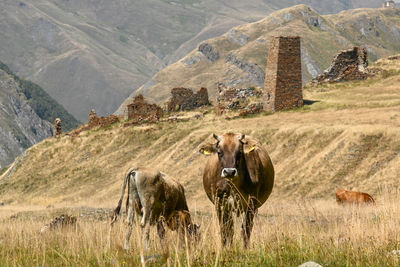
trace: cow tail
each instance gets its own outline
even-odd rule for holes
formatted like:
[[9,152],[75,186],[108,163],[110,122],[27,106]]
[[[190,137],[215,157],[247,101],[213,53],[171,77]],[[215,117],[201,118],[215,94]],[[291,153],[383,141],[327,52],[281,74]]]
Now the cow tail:
[[[111,217],[111,224],[112,226],[117,219],[120,214],[122,203],[127,184],[129,189],[129,179],[132,172],[134,172],[134,170],[132,168],[127,174],[124,180],[124,182],[122,190],[121,197],[116,208],[114,210]],[[129,195],[128,193],[128,197],[129,199]]]

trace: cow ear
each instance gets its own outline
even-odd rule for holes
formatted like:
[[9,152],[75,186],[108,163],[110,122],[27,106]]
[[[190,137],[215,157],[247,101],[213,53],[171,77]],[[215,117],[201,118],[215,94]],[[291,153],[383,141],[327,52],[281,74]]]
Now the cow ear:
[[247,142],[243,144],[243,149],[246,165],[247,168],[250,176],[250,178],[253,183],[257,183],[259,181],[259,177],[262,173],[263,168],[261,159],[259,154],[260,150],[257,143],[249,141],[245,141]]
[[199,149],[199,152],[205,155],[207,155],[207,156],[217,152],[217,149],[216,144],[207,143],[202,145],[201,145]]

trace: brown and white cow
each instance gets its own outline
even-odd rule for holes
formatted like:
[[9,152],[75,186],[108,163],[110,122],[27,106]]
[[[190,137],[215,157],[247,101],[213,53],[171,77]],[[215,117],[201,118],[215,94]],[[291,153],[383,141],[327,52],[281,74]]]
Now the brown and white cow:
[[253,220],[257,210],[268,198],[272,191],[274,180],[274,169],[270,158],[267,152],[259,142],[249,136],[242,134],[226,133],[220,136],[213,135],[217,142],[201,145],[200,152],[210,156],[206,164],[203,175],[203,185],[206,193],[210,201],[214,203],[219,220],[222,244],[226,245],[227,243],[231,244],[233,239],[233,213],[242,214],[244,218],[242,225],[242,236],[245,248],[247,248],[253,225]]
[[172,230],[179,232],[182,238],[187,233],[196,237],[199,233],[199,226],[192,223],[186,200],[183,186],[181,184],[160,171],[143,168],[131,168],[128,172],[124,181],[121,197],[115,210],[111,218],[111,227],[120,213],[122,203],[126,187],[128,184],[128,196],[126,204],[126,212],[128,216],[128,231],[125,241],[124,248],[129,250],[129,241],[132,231],[132,226],[135,213],[141,217],[140,224],[144,230],[143,232],[146,244],[149,246],[149,233],[151,225],[157,224],[158,234],[161,240],[164,238],[165,229],[164,228],[164,222]]
[[366,193],[340,189],[336,191],[336,199],[337,203],[342,204],[365,204],[363,203],[371,204],[375,204],[375,202],[371,195],[370,195]]

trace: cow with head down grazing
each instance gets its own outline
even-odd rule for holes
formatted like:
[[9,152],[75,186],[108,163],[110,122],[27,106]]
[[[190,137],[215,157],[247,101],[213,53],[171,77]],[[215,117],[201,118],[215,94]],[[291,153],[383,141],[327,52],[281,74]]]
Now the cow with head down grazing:
[[128,197],[126,201],[126,205],[129,227],[124,246],[125,250],[129,248],[129,240],[132,233],[132,226],[134,217],[134,213],[141,217],[140,224],[144,230],[143,232],[146,244],[149,246],[149,233],[151,225],[157,225],[158,234],[161,240],[164,238],[164,223],[172,230],[178,231],[182,240],[186,233],[195,238],[199,236],[199,225],[192,223],[191,218],[186,200],[183,186],[177,181],[165,174],[159,171],[145,168],[131,168],[128,172],[124,181],[121,197],[116,208],[111,217],[111,226],[115,223],[120,213],[126,187],[128,185]]
[[210,156],[206,164],[203,175],[203,186],[208,197],[215,205],[219,221],[222,242],[225,246],[227,243],[231,244],[233,239],[233,213],[240,214],[245,217],[242,224],[242,236],[245,248],[248,245],[253,225],[253,219],[258,208],[261,207],[271,194],[274,182],[274,169],[270,158],[267,152],[259,142],[249,136],[242,134],[226,133],[220,136],[214,134],[215,143],[209,143],[201,145],[200,152]]

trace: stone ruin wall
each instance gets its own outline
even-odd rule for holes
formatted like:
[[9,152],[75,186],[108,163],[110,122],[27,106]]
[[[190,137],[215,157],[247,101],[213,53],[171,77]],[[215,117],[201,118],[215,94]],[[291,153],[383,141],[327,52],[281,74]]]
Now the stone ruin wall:
[[264,110],[271,111],[277,111],[285,109],[295,108],[303,106],[302,81],[301,56],[301,48],[300,37],[281,37],[272,37],[268,56],[264,92]]
[[203,106],[211,105],[208,98],[208,92],[207,88],[202,87],[198,92],[194,93],[191,89],[180,87],[171,89],[171,98],[166,104],[167,111],[171,112],[174,111],[181,111],[194,109]]
[[150,104],[145,101],[143,95],[139,94],[139,95],[135,97],[132,101],[132,103],[127,105],[125,110],[124,117],[125,120],[130,120],[137,121],[137,122],[145,120],[152,121],[158,121],[163,115],[163,113],[162,108],[155,104]]
[[92,109],[89,115],[89,120],[88,125],[89,129],[91,129],[98,126],[101,127],[106,127],[112,124],[119,122],[119,118],[115,115],[111,115],[107,117],[102,117],[104,116],[98,117],[98,116],[94,109]]
[[226,110],[239,110],[241,115],[253,114],[261,112],[263,108],[263,104],[261,100],[263,94],[262,90],[254,87],[243,88],[239,88],[227,87],[221,82],[217,82],[217,91],[216,104],[214,108],[217,115],[219,116],[225,113]]
[[367,78],[369,74],[368,69],[368,57],[367,50],[363,47],[354,47],[347,50],[340,51],[336,56],[328,69],[326,70],[320,75],[313,80],[314,83],[333,82],[337,82],[353,80],[363,80]]

